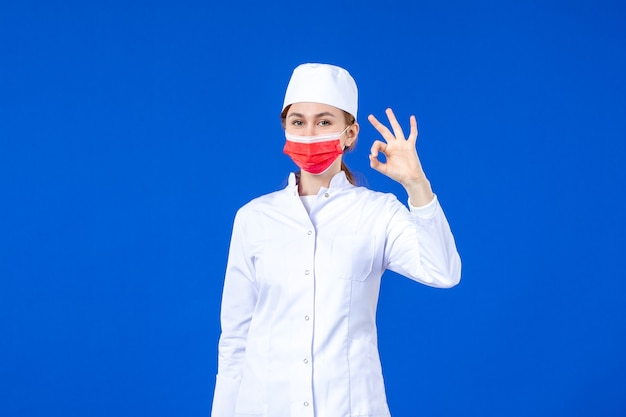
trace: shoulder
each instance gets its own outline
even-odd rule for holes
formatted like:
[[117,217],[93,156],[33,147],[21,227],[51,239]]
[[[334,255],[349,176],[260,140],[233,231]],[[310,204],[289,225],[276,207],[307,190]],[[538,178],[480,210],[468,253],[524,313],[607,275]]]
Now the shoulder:
[[374,204],[389,205],[393,205],[398,204],[402,205],[395,194],[387,192],[383,192],[372,190],[366,187],[362,186],[357,186],[352,189],[354,192],[356,198],[363,199],[367,203]]
[[247,216],[256,213],[262,212],[268,209],[275,209],[282,206],[289,196],[289,192],[287,190],[283,189],[266,194],[255,198],[251,200],[238,209],[237,214],[238,217]]
[[390,219],[398,213],[409,213],[408,208],[400,202],[395,194],[386,192],[375,191],[365,187],[359,186],[346,190],[344,204],[350,211],[357,210],[361,215],[368,216],[374,216],[380,219]]

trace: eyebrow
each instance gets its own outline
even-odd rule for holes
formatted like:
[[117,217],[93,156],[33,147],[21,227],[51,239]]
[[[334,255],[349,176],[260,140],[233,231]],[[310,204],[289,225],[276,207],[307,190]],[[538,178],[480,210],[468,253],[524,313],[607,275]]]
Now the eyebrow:
[[[329,112],[324,112],[317,114],[314,116],[315,118],[328,117],[336,117],[335,115]],[[297,113],[293,112],[295,113],[291,113],[286,117],[293,117],[304,118],[304,115],[301,113]]]

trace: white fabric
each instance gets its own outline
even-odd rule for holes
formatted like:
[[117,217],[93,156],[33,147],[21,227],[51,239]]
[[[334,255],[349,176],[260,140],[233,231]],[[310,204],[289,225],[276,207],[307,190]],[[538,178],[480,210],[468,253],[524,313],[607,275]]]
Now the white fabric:
[[[254,416],[281,417],[318,417],[389,416],[377,345],[376,314],[381,277],[386,268],[434,287],[449,287],[459,283],[461,264],[449,226],[436,198],[429,205],[410,212],[394,196],[350,185],[343,171],[334,176],[328,189],[321,189],[309,215],[298,196],[295,176],[291,174],[287,188],[253,200],[240,209],[235,218],[223,292],[218,367],[212,417]],[[422,212],[428,216],[423,218],[415,212]]]
[[300,196],[300,198],[304,206],[307,211],[307,213],[310,213],[313,206],[314,206],[315,202],[317,196],[313,195],[309,195],[305,196]]
[[358,106],[358,92],[356,83],[350,74],[343,68],[328,64],[308,63],[297,66],[293,72],[287,88],[283,105],[283,111],[288,105],[300,102],[312,102],[326,104],[333,106],[346,111],[356,118]]
[[334,133],[324,134],[325,135],[306,136],[296,135],[285,132],[285,136],[287,141],[296,142],[294,143],[312,144],[321,142],[325,142],[334,140],[338,140],[350,127],[349,124],[343,131]]
[[432,218],[436,215],[438,206],[436,196],[430,203],[426,205],[421,207],[417,207],[412,205],[409,198],[407,203],[410,210],[413,213],[424,219],[428,219]]

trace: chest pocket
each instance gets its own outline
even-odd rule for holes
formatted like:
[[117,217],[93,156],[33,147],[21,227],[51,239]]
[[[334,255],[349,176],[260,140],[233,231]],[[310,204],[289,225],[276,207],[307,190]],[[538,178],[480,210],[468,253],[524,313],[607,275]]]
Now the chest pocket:
[[376,254],[375,250],[376,246],[376,240],[374,235],[370,236],[364,233],[355,233],[357,234],[341,235],[337,236],[333,239],[332,244],[331,258],[332,262],[331,267],[338,278],[346,280],[361,281],[365,281],[372,272],[375,262]]

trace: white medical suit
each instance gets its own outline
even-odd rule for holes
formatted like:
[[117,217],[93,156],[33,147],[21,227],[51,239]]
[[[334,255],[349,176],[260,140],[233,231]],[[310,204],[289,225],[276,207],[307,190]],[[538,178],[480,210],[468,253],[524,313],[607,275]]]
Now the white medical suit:
[[218,367],[212,417],[320,417],[389,416],[377,344],[376,313],[381,277],[386,268],[416,281],[435,287],[452,287],[460,281],[461,263],[450,228],[436,197],[430,204],[422,208],[406,208],[394,195],[377,192],[350,184],[342,171],[332,178],[329,188],[321,188],[309,214],[301,202],[294,173],[285,189],[255,199],[240,209],[235,218],[223,292]]

